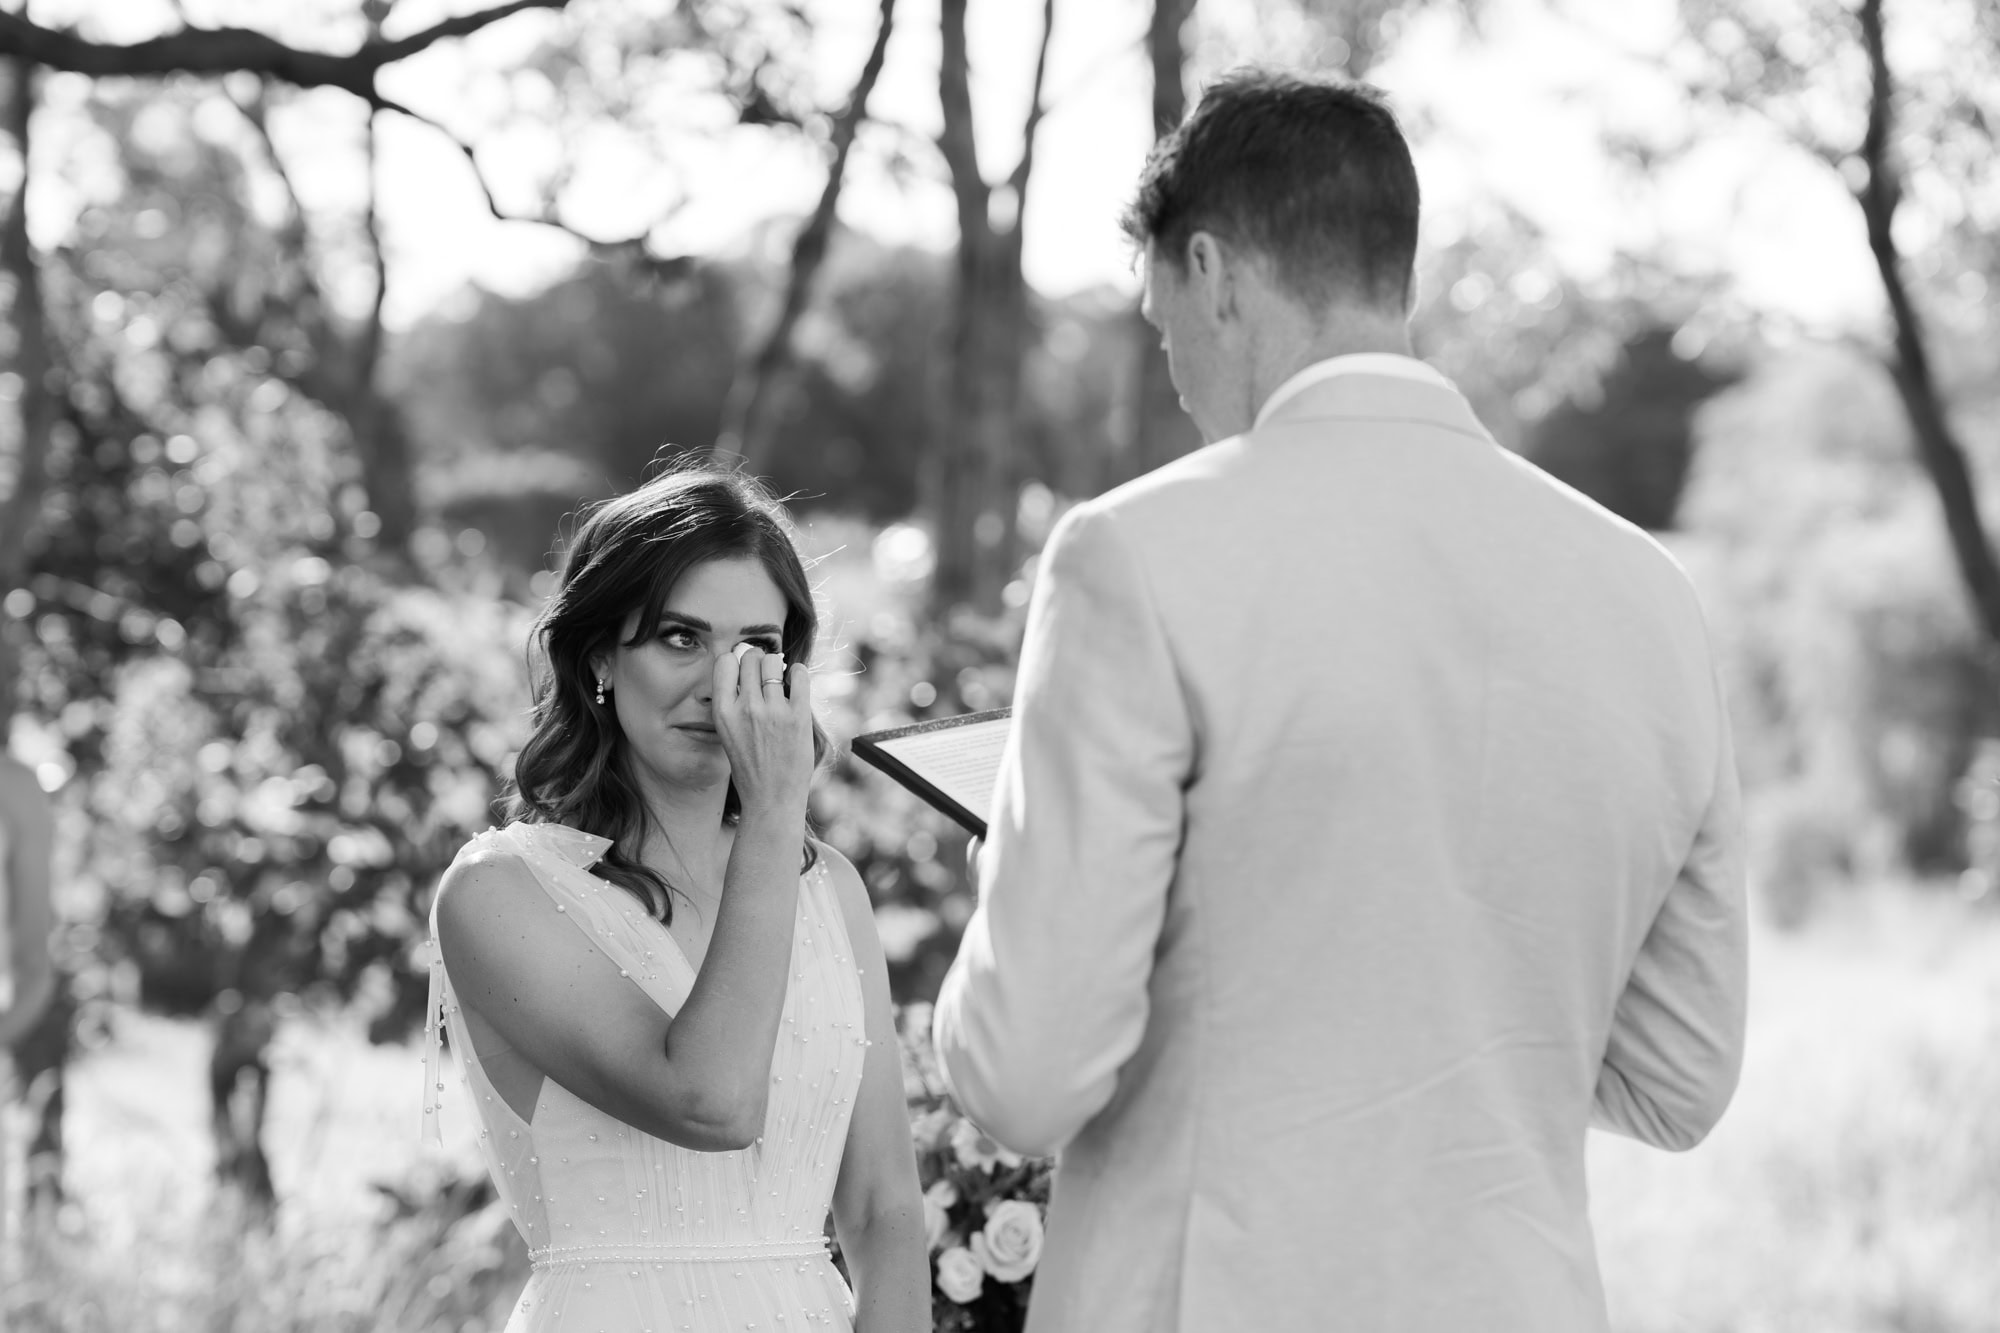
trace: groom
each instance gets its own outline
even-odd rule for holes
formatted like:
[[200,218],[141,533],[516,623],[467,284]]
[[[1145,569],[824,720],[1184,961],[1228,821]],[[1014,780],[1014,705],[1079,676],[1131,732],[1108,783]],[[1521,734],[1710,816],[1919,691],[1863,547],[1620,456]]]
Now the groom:
[[1451,383],[1412,356],[1407,330],[1419,193],[1407,145],[1377,93],[1355,85],[1257,70],[1224,77],[1152,155],[1125,225],[1146,254],[1145,315],[1162,331],[1176,388],[1210,446],[1070,512],[1050,541],[1034,595],[976,910],[935,1009],[937,1051],[962,1106],[1004,1145],[1061,1156],[1029,1324],[1036,1333],[1344,1329],[1363,1333],[1585,1333],[1607,1323],[1587,1213],[1584,1142],[1590,1124],[1674,1150],[1699,1143],[1732,1096],[1743,1048],[1746,954],[1737,779],[1702,613],[1685,575],[1649,537],[1495,445]]

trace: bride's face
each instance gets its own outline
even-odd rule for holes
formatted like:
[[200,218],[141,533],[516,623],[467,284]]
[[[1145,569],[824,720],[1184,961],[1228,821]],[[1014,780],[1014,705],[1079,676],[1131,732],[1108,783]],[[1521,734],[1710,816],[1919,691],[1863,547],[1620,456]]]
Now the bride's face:
[[750,643],[769,653],[780,653],[787,603],[761,561],[750,556],[710,559],[684,573],[666,599],[658,621],[636,645],[627,646],[639,628],[637,610],[626,619],[617,647],[597,665],[639,774],[674,787],[708,790],[727,781],[731,769],[713,722],[713,683],[716,658],[730,656],[739,644]]

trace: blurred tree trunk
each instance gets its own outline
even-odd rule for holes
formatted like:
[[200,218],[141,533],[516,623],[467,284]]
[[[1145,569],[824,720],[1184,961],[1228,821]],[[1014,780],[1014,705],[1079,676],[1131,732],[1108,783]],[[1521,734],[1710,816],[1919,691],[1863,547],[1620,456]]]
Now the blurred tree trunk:
[[[27,230],[31,122],[36,100],[37,67],[28,60],[13,60],[6,70],[6,131],[15,141],[22,164],[22,180],[0,226],[0,280],[8,329],[5,361],[19,378],[17,447],[10,490],[0,502],[0,599],[26,583],[30,559],[30,540],[47,480],[47,459],[58,410],[54,363],[48,334],[39,266]],[[0,741],[4,736],[18,697],[19,633],[11,612],[0,612]]]
[[260,1140],[268,1106],[271,1071],[267,1053],[275,1031],[275,1018],[269,1004],[260,998],[248,998],[218,1014],[209,1066],[212,1126],[218,1179],[235,1189],[242,1203],[261,1213],[275,1204],[275,1192],[268,1158]]
[[831,161],[819,203],[794,241],[787,283],[777,317],[748,368],[739,371],[726,404],[715,452],[740,456],[749,472],[759,472],[767,467],[776,427],[775,411],[784,398],[784,380],[789,367],[792,333],[810,297],[812,284],[828,250],[849,155],[883,65],[893,26],[894,0],[881,0],[878,30],[873,45],[845,107],[834,119],[830,136]]
[[[5,131],[14,139],[22,166],[21,181],[0,225],[0,310],[7,324],[0,358],[21,380],[17,401],[17,452],[13,462],[12,488],[0,502],[0,598],[26,584],[32,560],[30,540],[48,479],[48,455],[58,414],[58,380],[48,332],[39,265],[27,232],[32,118],[36,102],[38,68],[28,59],[5,62]],[[75,1008],[68,977],[59,972],[54,998],[13,1054],[32,1127],[27,1148],[26,1212],[32,1225],[60,1200],[63,1158],[62,1126],[66,1063],[71,1049]],[[0,609],[0,749],[4,743],[19,696],[20,637],[28,628]]]
[[[381,391],[378,380],[389,278],[379,223],[379,108],[370,106],[363,131],[367,178],[360,229],[373,276],[372,300],[360,322],[343,321],[330,307],[316,275],[306,214],[285,164],[271,139],[262,95],[237,105],[259,134],[270,165],[283,185],[290,212],[281,236],[289,255],[292,286],[262,291],[255,313],[247,318],[233,307],[230,291],[208,293],[213,322],[237,347],[272,346],[287,321],[303,333],[311,355],[286,381],[342,419],[352,442],[368,507],[380,525],[368,538],[396,561],[404,559],[418,520],[410,435],[400,407]],[[261,1137],[269,1101],[270,1070],[267,1054],[276,1023],[264,989],[245,985],[237,1006],[216,1013],[210,1060],[211,1121],[217,1177],[259,1214],[276,1205],[273,1178]],[[386,0],[364,3],[370,43],[379,43],[390,5]],[[272,952],[253,939],[249,952],[254,958]]]
[[1855,193],[1865,218],[1870,249],[1881,277],[1894,328],[1894,350],[1888,366],[1908,416],[1920,459],[1938,494],[1950,543],[1979,628],[1988,643],[1989,685],[2000,685],[2000,561],[1983,524],[1975,480],[1964,448],[1951,423],[1933,373],[1926,332],[1905,281],[1903,261],[1894,233],[1894,219],[1903,195],[1903,183],[1892,140],[1896,87],[1887,57],[1881,0],[1863,0],[1857,15],[1870,68],[1869,116],[1860,152],[1867,176]]
[[946,412],[934,448],[927,453],[924,489],[936,530],[937,560],[930,596],[938,608],[964,603],[995,610],[1015,559],[1016,445],[1024,430],[1022,370],[1029,332],[1026,283],[1021,268],[1022,226],[1033,167],[1036,133],[1045,110],[1043,91],[1055,0],[1044,0],[1044,22],[1018,164],[1004,183],[989,186],[977,162],[965,24],[966,0],[942,0],[940,90],[944,124],[939,142],[952,179],[959,230]]
[[[296,369],[278,372],[289,384],[339,417],[348,427],[368,504],[381,526],[373,538],[385,552],[402,553],[417,524],[411,438],[400,408],[379,387],[378,374],[385,337],[383,314],[388,292],[388,272],[379,226],[378,109],[369,109],[363,148],[368,169],[360,231],[374,281],[370,307],[358,322],[342,319],[330,308],[317,277],[307,217],[288,168],[270,135],[265,92],[235,103],[257,134],[267,163],[280,182],[287,205],[287,220],[279,231],[289,272],[260,293],[253,308],[243,310],[234,292],[225,288],[204,293],[212,321],[228,341],[239,349],[280,345],[286,324],[303,337],[310,353]],[[384,7],[370,7],[371,40],[378,40]]]
[[[380,230],[379,110],[371,107],[366,124],[367,193],[365,199],[364,231],[374,277],[373,301],[364,322],[353,339],[349,380],[329,405],[343,416],[354,439],[370,506],[381,522],[379,540],[384,548],[401,553],[415,529],[417,516],[410,436],[399,406],[386,396],[379,385],[379,370],[385,334],[383,316],[388,290],[388,271]],[[390,5],[385,2],[363,6],[369,17],[371,40],[381,41],[381,25]]]
[[[1105,481],[1108,487],[1141,475],[1199,447],[1202,441],[1194,424],[1181,407],[1158,331],[1143,318],[1136,306],[1126,315],[1127,335],[1131,343],[1133,368],[1113,429],[1114,449]],[[1152,79],[1152,117],[1156,141],[1178,127],[1188,111],[1185,87],[1185,30],[1195,8],[1194,0],[1155,0],[1146,40]]]
[[30,1128],[26,1150],[26,1199],[24,1210],[32,1226],[42,1225],[49,1212],[63,1201],[64,1125],[67,1063],[75,1049],[75,1025],[78,1009],[70,975],[58,970],[53,998],[33,1027],[26,1032],[14,1051],[15,1067]]

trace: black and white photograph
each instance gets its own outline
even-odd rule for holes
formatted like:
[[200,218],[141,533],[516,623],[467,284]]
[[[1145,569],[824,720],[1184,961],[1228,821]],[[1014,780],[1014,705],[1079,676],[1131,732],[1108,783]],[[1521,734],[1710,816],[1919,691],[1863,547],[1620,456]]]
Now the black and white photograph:
[[2000,5],[1960,0],[0,0],[0,1333],[2000,1333]]

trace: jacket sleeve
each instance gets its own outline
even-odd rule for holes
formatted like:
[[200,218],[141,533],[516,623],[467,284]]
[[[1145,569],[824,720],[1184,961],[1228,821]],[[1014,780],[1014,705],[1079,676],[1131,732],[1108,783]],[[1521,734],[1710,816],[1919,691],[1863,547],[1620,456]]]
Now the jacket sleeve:
[[1595,1090],[1592,1125],[1668,1150],[1683,1151],[1699,1143],[1718,1121],[1735,1091],[1742,1062],[1747,1010],[1748,935],[1740,788],[1727,716],[1718,699],[1718,766],[1710,801],[1686,859],[1642,945],[1618,1003]]
[[1148,984],[1181,838],[1184,790],[1193,768],[1195,744],[1185,696],[1147,577],[1112,512],[1087,505],[1070,511],[1050,539],[1028,617],[1010,734],[980,868],[979,901],[937,1000],[933,1030],[939,1062],[961,1107],[997,1141],[1026,1154],[1054,1153],[1110,1101],[1120,1069],[1140,1045],[1149,1014]]

